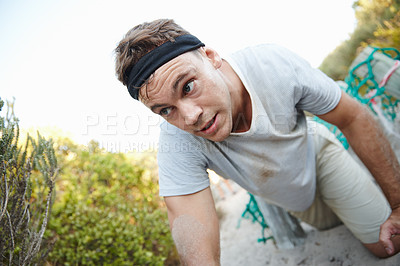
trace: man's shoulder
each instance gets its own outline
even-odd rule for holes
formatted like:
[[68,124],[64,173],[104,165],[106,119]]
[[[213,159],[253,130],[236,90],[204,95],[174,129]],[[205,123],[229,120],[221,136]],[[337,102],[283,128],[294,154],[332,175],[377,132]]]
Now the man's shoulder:
[[272,43],[259,43],[261,44],[251,45],[243,48],[239,50],[238,50],[232,54],[233,56],[237,55],[246,54],[256,54],[256,55],[260,53],[265,54],[275,54],[290,53],[290,51],[286,48],[278,44]]
[[243,70],[247,69],[264,71],[264,67],[271,68],[269,67],[285,66],[285,68],[291,65],[292,58],[296,57],[295,53],[284,47],[280,45],[271,43],[264,43],[245,47],[231,54],[226,58],[229,63],[234,66]]
[[171,124],[166,121],[163,121],[160,126],[160,136],[165,137],[176,138],[178,139],[195,137],[191,134]]
[[[176,127],[168,122],[165,121],[161,123],[160,129],[160,136],[159,138],[160,146],[164,146],[166,145],[170,146],[172,145],[177,146],[175,145],[183,146],[187,145],[192,146],[201,147],[205,144],[203,143],[210,142],[203,138],[196,136]],[[197,148],[196,150],[202,150],[198,148]]]

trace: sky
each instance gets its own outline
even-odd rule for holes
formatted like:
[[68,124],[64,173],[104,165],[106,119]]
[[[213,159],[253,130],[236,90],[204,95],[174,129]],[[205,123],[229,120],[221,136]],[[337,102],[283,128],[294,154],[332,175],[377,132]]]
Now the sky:
[[249,0],[245,1],[225,0],[182,1],[172,0],[135,1],[119,0],[109,1],[97,0],[0,0],[0,97],[4,100],[11,100],[15,97],[15,112],[22,128],[58,128],[79,143],[85,144],[92,139],[97,140],[102,147],[110,151],[123,152],[140,151],[157,148],[159,128],[162,119],[153,114],[140,103],[132,99],[126,89],[115,77],[113,51],[126,32],[135,25],[160,18],[171,18],[195,35],[207,45],[215,49],[223,56],[247,46],[262,43],[273,43],[282,45],[303,57],[314,67],[318,67],[326,56],[342,42],[347,39],[356,26],[352,0]]

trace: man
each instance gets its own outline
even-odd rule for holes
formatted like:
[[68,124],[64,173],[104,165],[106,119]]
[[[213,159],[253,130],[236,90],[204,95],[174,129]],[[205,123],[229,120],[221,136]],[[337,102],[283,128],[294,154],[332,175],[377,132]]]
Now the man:
[[[296,216],[320,229],[331,228],[342,221],[367,248],[378,257],[386,257],[396,254],[400,248],[400,176],[399,165],[389,145],[369,114],[362,106],[340,91],[336,83],[317,70],[312,68],[302,59],[283,48],[273,45],[261,45],[245,49],[234,54],[230,58],[222,59],[216,51],[208,47],[171,20],[158,20],[136,26],[128,32],[116,49],[116,70],[119,80],[126,85],[131,96],[168,121],[162,124],[158,157],[160,194],[165,197],[172,234],[182,261],[186,264],[219,265],[219,228],[206,170],[211,169],[226,178],[232,179],[250,192],[286,209]],[[383,191],[384,196],[366,172],[359,167],[328,130],[314,122],[306,120],[303,110],[308,111],[339,127],[354,150],[372,174]]]

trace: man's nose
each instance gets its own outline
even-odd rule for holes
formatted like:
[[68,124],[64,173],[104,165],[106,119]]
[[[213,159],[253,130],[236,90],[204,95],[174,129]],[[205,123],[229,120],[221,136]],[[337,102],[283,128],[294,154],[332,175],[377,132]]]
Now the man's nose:
[[202,112],[202,108],[199,106],[190,101],[187,102],[182,102],[181,105],[180,110],[181,108],[181,116],[183,117],[185,125],[194,125],[197,123]]

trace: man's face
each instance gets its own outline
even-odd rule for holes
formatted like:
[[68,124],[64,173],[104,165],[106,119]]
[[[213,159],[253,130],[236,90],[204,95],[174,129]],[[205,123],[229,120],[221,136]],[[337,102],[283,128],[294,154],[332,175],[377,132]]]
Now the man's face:
[[156,70],[151,81],[147,86],[142,88],[140,94],[140,100],[155,113],[160,115],[173,125],[192,134],[214,141],[221,141],[228,137],[232,130],[233,111],[230,90],[230,83],[220,70],[222,63],[221,59],[216,52],[208,48],[202,48],[201,50],[185,53],[171,60]]

